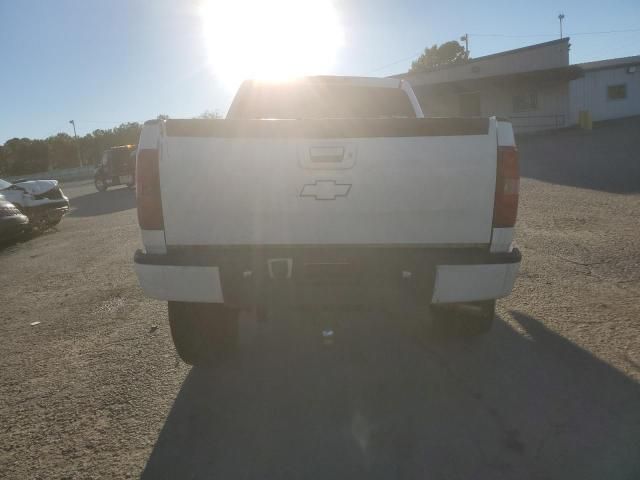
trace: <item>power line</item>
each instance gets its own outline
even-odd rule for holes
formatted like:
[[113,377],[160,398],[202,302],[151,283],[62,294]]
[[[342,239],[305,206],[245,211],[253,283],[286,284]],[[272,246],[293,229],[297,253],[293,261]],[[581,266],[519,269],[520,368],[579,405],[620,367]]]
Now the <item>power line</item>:
[[[558,35],[550,33],[546,34],[515,34],[489,33],[469,33],[469,35],[479,37],[499,37],[516,38],[539,37],[554,37]],[[640,32],[640,27],[635,29],[608,30],[606,31],[594,31],[578,32],[570,33],[566,34],[567,37],[574,36],[597,35],[606,34],[621,33]]]
[[414,59],[423,53],[423,50],[422,50],[407,57],[393,62],[369,71],[364,74],[366,75],[371,74],[397,64],[406,61]]
[[481,37],[496,37],[517,38],[540,37],[547,37],[558,36],[555,34],[525,34],[523,35],[519,34],[515,35],[511,34],[491,33],[469,33],[470,36]]
[[[468,36],[485,37],[521,38],[546,37],[556,37],[558,34],[530,34],[518,35],[495,33],[469,33]],[[640,28],[636,28],[634,29],[624,29],[616,30],[580,32],[570,33],[565,36],[569,37],[574,36],[599,35],[606,34],[625,33],[640,32]],[[402,62],[414,59],[423,53],[423,50],[410,56],[403,58],[366,72],[364,75],[368,75],[388,68]]]
[[78,122],[86,123],[103,124],[110,124],[125,123],[120,120],[116,121],[116,120],[111,121],[105,120],[87,120],[79,119]]
[[637,29],[630,29],[614,30],[602,31],[582,32],[578,32],[566,35],[568,36],[572,36],[593,35],[605,34],[618,33],[622,33],[639,32],[640,28],[635,28]]

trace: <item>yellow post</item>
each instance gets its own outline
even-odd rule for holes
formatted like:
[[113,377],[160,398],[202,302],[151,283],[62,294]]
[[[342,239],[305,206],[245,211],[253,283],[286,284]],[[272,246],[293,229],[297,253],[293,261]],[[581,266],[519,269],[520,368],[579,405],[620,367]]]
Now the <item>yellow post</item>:
[[588,130],[592,130],[593,125],[592,118],[590,112],[589,110],[585,111],[585,126],[584,128]]
[[590,130],[592,129],[592,118],[589,110],[581,110],[579,113],[579,117],[578,122],[579,126],[583,129]]

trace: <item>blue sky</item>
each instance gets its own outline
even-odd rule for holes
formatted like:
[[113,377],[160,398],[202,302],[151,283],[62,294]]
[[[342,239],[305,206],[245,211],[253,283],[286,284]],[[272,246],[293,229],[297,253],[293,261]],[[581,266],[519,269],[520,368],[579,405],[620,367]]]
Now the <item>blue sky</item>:
[[[70,119],[75,119],[80,135],[102,128],[109,128],[126,121],[143,121],[163,113],[175,118],[196,116],[206,110],[226,111],[234,94],[208,67],[197,1],[139,0],[0,0],[0,143],[12,137],[42,138],[61,131],[71,133]],[[578,35],[587,32],[640,29],[640,2],[633,0],[603,2],[587,0],[494,1],[489,3],[466,0],[451,2],[420,0],[334,0],[344,32],[344,41],[332,70],[316,73],[385,76],[407,70],[411,58],[426,46],[457,38],[466,32],[470,33],[470,52],[475,57],[554,39],[558,36],[557,14],[561,11],[566,14],[564,31],[571,36],[571,63],[640,54],[640,31],[622,33]]]

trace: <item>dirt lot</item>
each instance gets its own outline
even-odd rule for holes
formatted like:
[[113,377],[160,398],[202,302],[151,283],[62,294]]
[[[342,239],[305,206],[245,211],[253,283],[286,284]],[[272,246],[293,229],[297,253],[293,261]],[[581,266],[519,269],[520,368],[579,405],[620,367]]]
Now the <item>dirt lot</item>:
[[[499,304],[497,324],[490,335],[470,341],[424,342],[393,327],[392,314],[367,312],[337,314],[346,327],[333,348],[322,347],[318,327],[301,313],[273,312],[269,322],[257,325],[246,317],[241,323],[242,352],[237,358],[213,370],[193,370],[177,360],[171,343],[164,304],[143,298],[132,270],[132,254],[139,244],[132,191],[124,189],[98,194],[89,182],[65,185],[73,210],[57,231],[0,250],[0,384],[3,398],[0,407],[0,476],[7,478],[222,478],[636,479],[640,476],[640,177],[635,177],[640,140],[634,137],[614,159],[626,158],[626,169],[606,169],[607,156],[583,145],[593,138],[572,132],[558,136],[552,149],[547,136],[522,140],[524,178],[518,236],[524,261],[514,294]],[[604,127],[593,135],[607,135]]]

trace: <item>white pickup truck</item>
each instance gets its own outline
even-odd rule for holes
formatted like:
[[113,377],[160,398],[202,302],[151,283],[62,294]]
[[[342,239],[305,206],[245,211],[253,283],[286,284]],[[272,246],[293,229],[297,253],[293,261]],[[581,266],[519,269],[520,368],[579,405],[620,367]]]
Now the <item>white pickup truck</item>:
[[238,310],[250,307],[262,312],[275,305],[411,307],[417,312],[433,311],[423,319],[435,329],[455,322],[457,331],[475,335],[491,329],[496,299],[510,294],[522,257],[512,243],[517,211],[519,183],[518,160],[511,123],[494,118],[425,118],[410,86],[402,80],[349,77],[309,77],[281,84],[246,81],[239,90],[225,119],[151,120],[143,126],[137,156],[137,207],[144,248],[135,253],[135,268],[142,288],[149,297],[168,301],[170,326],[177,351],[188,364],[204,364],[233,349],[236,342]]

